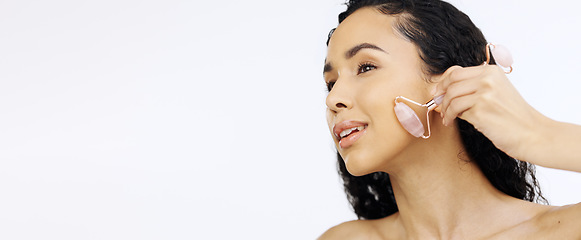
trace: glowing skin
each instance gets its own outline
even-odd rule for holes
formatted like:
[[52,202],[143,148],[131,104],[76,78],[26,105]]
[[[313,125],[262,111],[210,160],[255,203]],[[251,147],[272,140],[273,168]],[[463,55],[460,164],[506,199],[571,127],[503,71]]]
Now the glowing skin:
[[[394,33],[391,27],[393,19],[381,14],[357,14],[355,18],[349,17],[335,30],[328,47],[328,53],[326,64],[331,66],[332,70],[325,72],[325,81],[335,83],[326,100],[328,124],[331,132],[335,125],[348,120],[363,122],[367,124],[366,130],[357,140],[347,148],[341,147],[337,137],[335,141],[340,153],[346,162],[348,170],[354,175],[362,175],[379,170],[386,164],[384,160],[389,159],[396,159],[409,145],[418,140],[411,136],[401,127],[397,120],[393,109],[395,96],[402,95],[420,101],[430,100],[429,88],[431,84],[427,83],[421,71],[421,60],[414,45]],[[345,53],[362,44],[371,45],[362,48],[349,58]],[[359,24],[360,20],[369,23],[364,25]],[[370,64],[370,66],[359,68],[363,64]],[[368,9],[364,11],[375,11]]]
[[[442,106],[445,121],[451,124],[459,113],[492,136],[498,135],[499,139],[506,138],[506,128],[515,118],[505,112],[494,115],[494,109],[501,111],[492,101],[482,97],[473,101],[480,106],[455,112],[450,99],[457,96],[450,86],[458,82],[472,83],[458,86],[470,89],[482,82],[496,82],[477,89],[504,102],[520,97],[500,82],[506,84],[504,72],[495,66],[479,66],[467,68],[451,67],[443,76],[425,76],[422,72],[422,62],[414,45],[394,32],[392,25],[395,19],[370,8],[363,8],[354,12],[338,26],[329,43],[325,69],[325,81],[333,86],[326,100],[328,124],[340,154],[345,159],[348,171],[354,175],[362,175],[378,171],[389,173],[399,211],[383,219],[350,221],[337,226],[326,232],[320,239],[562,239],[581,237],[578,218],[581,211],[581,205],[561,207],[546,206],[510,197],[494,188],[476,165],[466,154],[455,125],[445,127],[439,114],[430,115],[432,135],[429,139],[417,139],[401,127],[394,113],[394,98],[400,95],[421,102],[425,102],[435,96],[446,93]],[[571,161],[552,161],[568,165],[566,169],[571,170],[573,165],[580,166],[577,156],[562,148],[560,157]],[[562,126],[558,132],[566,135],[565,142],[580,142],[573,139],[581,134],[565,134],[565,129],[572,130],[571,126]],[[544,143],[536,146],[543,149],[543,153],[553,156],[555,152],[543,147]],[[481,121],[474,116],[486,117],[493,116],[495,120]],[[510,142],[525,143],[532,146],[524,137]],[[516,104],[511,111],[528,108]],[[565,144],[560,140],[560,144],[571,149],[578,145]],[[434,94],[430,94],[437,84],[442,84]],[[468,91],[469,100],[478,97]],[[490,122],[503,122],[500,128]],[[362,132],[351,129],[362,126]],[[495,144],[500,141],[491,138]]]

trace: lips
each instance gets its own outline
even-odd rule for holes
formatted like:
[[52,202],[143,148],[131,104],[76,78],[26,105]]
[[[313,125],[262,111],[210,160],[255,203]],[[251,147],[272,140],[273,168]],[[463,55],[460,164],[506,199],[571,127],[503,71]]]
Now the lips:
[[367,124],[363,122],[348,120],[350,121],[344,121],[337,124],[333,127],[333,133],[335,137],[339,142],[340,148],[347,148],[354,144],[362,135],[366,132]]

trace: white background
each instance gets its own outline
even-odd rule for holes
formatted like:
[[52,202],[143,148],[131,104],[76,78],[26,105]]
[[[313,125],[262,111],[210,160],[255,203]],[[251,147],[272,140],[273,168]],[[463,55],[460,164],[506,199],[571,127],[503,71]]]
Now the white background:
[[[342,191],[335,167],[334,151],[324,118],[325,88],[322,77],[322,65],[326,52],[325,43],[328,31],[337,25],[337,14],[344,9],[339,0],[311,1],[165,1],[112,0],[96,1],[57,0],[53,1],[16,1],[0,0],[0,239],[313,239],[333,225],[355,218]],[[511,50],[516,61],[510,78],[528,102],[553,119],[581,124],[579,106],[581,47],[579,4],[574,1],[479,1],[457,0],[452,2],[471,17],[491,42],[504,44]],[[581,202],[581,174],[540,168],[538,173],[544,192],[553,205]]]

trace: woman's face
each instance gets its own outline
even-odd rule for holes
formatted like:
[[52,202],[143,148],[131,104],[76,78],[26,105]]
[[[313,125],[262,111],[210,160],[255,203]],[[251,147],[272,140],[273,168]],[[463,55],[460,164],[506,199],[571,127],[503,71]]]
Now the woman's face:
[[422,64],[417,48],[410,41],[406,40],[393,30],[392,25],[395,18],[381,13],[373,8],[363,8],[353,13],[338,26],[330,39],[324,72],[324,78],[330,90],[326,100],[327,110],[327,122],[340,154],[343,158],[350,173],[354,175],[364,175],[369,173],[391,169],[403,159],[404,153],[414,150],[412,146],[416,142],[421,140],[415,138],[405,131],[398,122],[393,109],[396,96],[404,96],[420,102],[429,100],[429,85],[423,76],[421,68]]

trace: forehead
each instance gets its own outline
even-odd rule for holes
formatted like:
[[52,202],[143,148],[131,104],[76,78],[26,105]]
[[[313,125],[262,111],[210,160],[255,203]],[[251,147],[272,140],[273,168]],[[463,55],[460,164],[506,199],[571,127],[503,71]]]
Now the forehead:
[[394,17],[381,13],[373,7],[366,7],[356,11],[346,18],[336,29],[332,35],[328,47],[328,58],[334,58],[334,54],[340,54],[349,48],[362,43],[371,43],[375,45],[388,47],[386,46],[393,42],[395,37],[393,26]]

